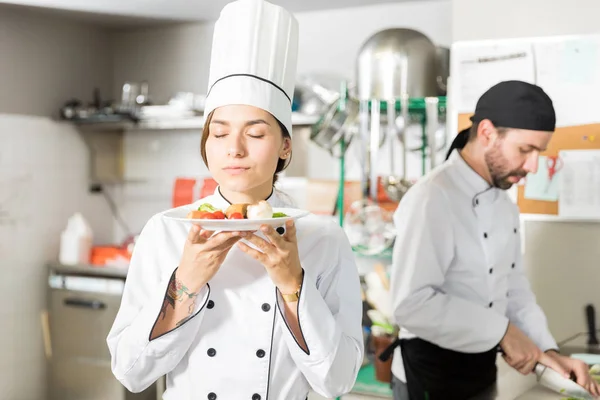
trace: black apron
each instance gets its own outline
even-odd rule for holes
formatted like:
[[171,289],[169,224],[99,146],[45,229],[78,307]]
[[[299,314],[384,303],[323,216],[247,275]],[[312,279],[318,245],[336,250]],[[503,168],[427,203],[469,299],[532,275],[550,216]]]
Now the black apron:
[[497,352],[496,348],[483,353],[463,353],[442,348],[434,344],[418,338],[412,339],[401,339],[399,344],[401,348],[403,362],[405,370],[407,386],[410,400],[466,400],[472,398],[494,386],[497,378],[497,369],[496,362]]

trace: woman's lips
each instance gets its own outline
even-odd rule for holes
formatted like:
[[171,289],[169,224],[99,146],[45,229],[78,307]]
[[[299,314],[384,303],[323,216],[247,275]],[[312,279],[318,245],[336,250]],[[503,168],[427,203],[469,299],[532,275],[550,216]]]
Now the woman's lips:
[[224,170],[225,171],[231,175],[239,175],[243,173],[249,169],[250,168],[244,167],[230,166],[232,167],[225,167]]

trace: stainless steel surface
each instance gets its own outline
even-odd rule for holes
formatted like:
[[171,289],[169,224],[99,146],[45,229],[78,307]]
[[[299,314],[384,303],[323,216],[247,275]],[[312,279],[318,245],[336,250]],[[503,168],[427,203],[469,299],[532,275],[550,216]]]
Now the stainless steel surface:
[[566,397],[573,397],[585,400],[594,400],[594,397],[582,387],[572,380],[567,378],[550,368],[540,364],[536,364],[535,371],[539,384]]
[[[412,184],[406,179],[407,173],[407,152],[405,139],[406,139],[405,129],[407,125],[403,125],[401,129],[398,130],[398,137],[400,138],[402,149],[402,175],[401,177],[394,175],[387,176],[382,179],[384,188],[389,198],[399,202],[410,188]],[[408,94],[401,95],[401,115],[403,120],[407,122],[409,113],[408,106],[409,103]]]
[[378,153],[380,140],[381,114],[380,104],[379,100],[374,99],[371,103],[371,120],[370,118],[371,126],[370,133],[369,156],[369,179],[370,197],[373,201],[377,201],[378,185],[378,174],[377,167],[379,162]]
[[112,277],[119,278],[126,278],[128,270],[127,268],[107,267],[103,267],[88,265],[81,265],[69,266],[58,263],[48,263],[48,268],[51,273],[60,274],[82,276]]
[[401,103],[400,105],[401,109],[401,115],[404,122],[405,120],[404,130],[400,134],[400,139],[402,147],[402,175],[403,179],[406,179],[407,173],[407,153],[406,132],[406,128],[409,126],[405,123],[409,120],[409,94],[406,92],[400,95]]
[[361,47],[357,61],[357,90],[358,98],[362,100],[378,99],[387,100],[400,98],[405,93],[412,97],[420,97],[437,96],[438,92],[437,81],[436,47],[425,35],[415,30],[403,28],[394,28],[381,31],[370,37]]
[[368,188],[369,186],[369,149],[369,105],[368,100],[361,100],[359,104],[359,118],[360,126],[358,138],[360,141],[354,147],[358,154],[358,158],[361,171],[361,193],[364,199],[368,198],[369,194]]
[[447,92],[447,80],[449,75],[450,63],[450,49],[442,46],[436,46],[436,59],[437,75],[436,79],[438,88],[438,96],[446,96]]
[[[600,355],[600,350],[597,346],[588,344],[589,340],[589,332],[581,332],[559,343],[559,348],[561,353],[567,355],[578,353],[583,353],[596,354]],[[596,331],[596,334],[600,334],[600,331]]]
[[[48,400],[157,400],[157,393],[155,385],[138,394],[129,393],[112,374],[110,355],[106,342],[106,338],[118,311],[121,300],[119,295],[95,292],[86,292],[63,289],[48,289],[48,332],[44,332],[47,342],[48,370]],[[55,264],[49,267],[51,275],[80,276],[92,278],[97,271],[90,267],[68,267]],[[122,281],[125,275],[119,274],[112,279]],[[103,271],[103,279],[108,279],[106,273],[113,271]]]
[[438,107],[439,99],[436,97],[430,97],[425,99],[426,113],[426,129],[429,153],[430,161],[430,168],[434,169],[436,165],[437,147],[436,138],[438,130],[439,125],[438,116]]
[[344,138],[347,149],[357,132],[356,124],[358,119],[358,103],[352,99],[347,99],[345,112],[338,109],[339,101],[337,100],[329,106],[329,108],[321,120],[311,127],[311,140],[323,148],[329,151],[332,156],[337,157],[341,157],[341,152],[339,144],[342,138]]
[[390,165],[390,175],[395,175],[395,146],[396,144],[394,139],[396,135],[395,133],[396,129],[395,122],[395,101],[392,100],[387,102],[387,127],[386,138],[388,142],[389,149]]
[[327,112],[330,106],[340,98],[339,88],[344,78],[335,75],[313,74],[300,76],[297,80],[295,88],[294,96],[298,103],[298,109],[295,111],[308,116],[322,116]]

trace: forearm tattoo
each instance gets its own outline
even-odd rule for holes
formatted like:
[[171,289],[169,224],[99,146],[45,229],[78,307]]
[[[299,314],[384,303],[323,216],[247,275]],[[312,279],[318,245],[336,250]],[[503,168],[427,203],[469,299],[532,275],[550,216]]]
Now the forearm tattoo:
[[168,288],[161,311],[162,319],[166,318],[166,313],[169,306],[174,310],[177,302],[181,303],[185,300],[192,300],[188,307],[188,316],[177,323],[179,325],[185,322],[192,314],[196,306],[196,300],[198,296],[198,293],[190,292],[188,288],[180,281],[173,276],[169,284]]

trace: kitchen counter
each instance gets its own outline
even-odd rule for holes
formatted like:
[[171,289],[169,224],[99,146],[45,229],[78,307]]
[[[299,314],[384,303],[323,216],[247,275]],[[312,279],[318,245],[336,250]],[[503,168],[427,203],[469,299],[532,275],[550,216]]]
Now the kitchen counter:
[[111,267],[88,265],[77,265],[73,266],[67,265],[63,265],[57,262],[53,262],[48,264],[49,271],[54,274],[96,277],[125,279],[129,268],[123,267]]

